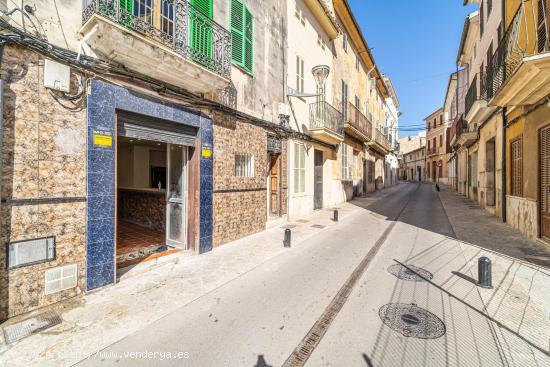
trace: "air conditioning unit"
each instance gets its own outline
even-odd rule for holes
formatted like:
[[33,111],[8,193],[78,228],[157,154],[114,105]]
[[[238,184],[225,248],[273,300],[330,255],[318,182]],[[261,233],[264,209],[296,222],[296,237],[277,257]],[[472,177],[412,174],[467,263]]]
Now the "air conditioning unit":
[[278,106],[278,115],[281,116],[289,116],[291,115],[290,106],[287,104],[283,103],[279,103]]

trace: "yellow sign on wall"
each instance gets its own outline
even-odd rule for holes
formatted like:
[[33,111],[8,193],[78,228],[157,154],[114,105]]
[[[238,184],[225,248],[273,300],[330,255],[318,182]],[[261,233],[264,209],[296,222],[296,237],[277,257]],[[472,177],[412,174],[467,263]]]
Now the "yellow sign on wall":
[[202,157],[205,158],[211,158],[212,154],[212,151],[210,147],[203,147],[202,150]]
[[109,135],[105,135],[99,134],[94,133],[93,141],[94,145],[98,146],[111,147],[112,147],[113,143],[113,137]]

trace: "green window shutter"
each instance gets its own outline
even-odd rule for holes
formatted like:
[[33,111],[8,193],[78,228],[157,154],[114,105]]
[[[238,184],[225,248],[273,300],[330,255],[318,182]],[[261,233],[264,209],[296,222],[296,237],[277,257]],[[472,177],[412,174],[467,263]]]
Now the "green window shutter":
[[133,0],[119,0],[120,4],[120,9],[125,11],[129,14],[133,14]]
[[244,66],[246,70],[252,73],[253,71],[253,16],[245,6],[245,27],[244,32],[245,36],[244,53]]
[[191,55],[194,61],[208,67],[212,60],[212,23],[211,25],[213,10],[212,0],[190,0],[190,4],[193,6],[190,10],[190,26],[189,30],[190,34],[189,41],[189,46],[193,49],[194,53]]
[[230,28],[232,36],[232,62],[236,65],[241,67],[247,71],[253,73],[253,16],[241,0],[232,0],[231,5]]
[[243,17],[244,11],[244,4],[239,0],[231,0],[231,9],[230,28],[232,36],[232,62],[237,65],[244,67],[244,57],[243,53],[244,41],[245,36],[244,33],[244,21]]

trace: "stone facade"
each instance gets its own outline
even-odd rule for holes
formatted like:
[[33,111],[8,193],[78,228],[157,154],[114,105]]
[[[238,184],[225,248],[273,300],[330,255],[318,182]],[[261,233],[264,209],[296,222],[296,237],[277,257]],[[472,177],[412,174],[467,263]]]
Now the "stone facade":
[[[7,45],[4,50],[0,71],[3,84],[3,111],[2,178],[0,280],[0,319],[13,316],[81,293],[85,288],[85,274],[86,268],[85,255],[86,137],[85,96],[74,102],[64,100],[42,85],[44,58],[35,53],[17,46]],[[54,235],[56,256],[54,260],[34,265],[6,270],[5,248],[11,242]],[[45,270],[66,264],[77,264],[79,273],[77,287],[49,295],[44,293]],[[74,73],[71,77],[71,93],[77,94],[85,81],[78,75]]]

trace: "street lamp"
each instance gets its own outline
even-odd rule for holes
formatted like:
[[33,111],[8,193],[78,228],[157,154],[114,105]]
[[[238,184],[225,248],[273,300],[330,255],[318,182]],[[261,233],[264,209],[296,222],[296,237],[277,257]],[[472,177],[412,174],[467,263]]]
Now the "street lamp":
[[330,72],[330,67],[326,65],[318,65],[312,68],[312,73],[316,82],[317,86],[317,92],[320,97],[321,101],[325,102],[324,101],[325,96],[324,93],[324,85],[327,78]]

